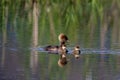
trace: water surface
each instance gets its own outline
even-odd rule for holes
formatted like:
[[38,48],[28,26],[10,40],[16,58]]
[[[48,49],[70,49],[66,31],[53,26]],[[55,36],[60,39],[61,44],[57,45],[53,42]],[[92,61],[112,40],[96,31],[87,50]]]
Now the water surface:
[[[120,80],[120,50],[118,49],[109,49],[83,48],[82,46],[81,50],[81,54],[79,59],[76,59],[72,56],[74,55],[68,54],[67,56],[69,60],[69,63],[63,67],[58,66],[57,62],[59,58],[59,55],[55,54],[51,54],[47,52],[42,50],[41,47],[37,47],[35,48],[28,46],[30,47],[23,47],[17,44],[15,39],[15,42],[13,38],[13,40],[8,39],[8,43],[5,44],[0,46],[1,50],[2,50],[0,56],[0,79],[3,80]],[[70,50],[75,46],[68,46],[68,49]],[[12,34],[11,36],[13,36]]]

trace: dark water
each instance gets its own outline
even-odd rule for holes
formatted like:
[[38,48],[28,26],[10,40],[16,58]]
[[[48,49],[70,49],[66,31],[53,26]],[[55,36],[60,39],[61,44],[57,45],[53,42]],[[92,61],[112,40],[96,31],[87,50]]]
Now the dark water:
[[[0,46],[0,53],[1,51],[0,58],[0,80],[120,80],[120,50],[117,48],[109,49],[91,48],[85,48],[81,47],[81,52],[80,59],[76,59],[70,54],[67,55],[67,56],[69,60],[68,64],[63,67],[58,66],[58,62],[59,56],[56,54],[49,54],[49,53],[42,50],[41,51],[41,47],[34,48],[31,46],[27,47],[23,47],[17,40],[16,36],[15,34],[11,34],[10,37],[9,35],[5,44],[3,40],[2,43]],[[69,46],[68,49],[70,50],[75,46]],[[115,43],[117,44],[113,44],[113,46],[114,46],[120,43]]]

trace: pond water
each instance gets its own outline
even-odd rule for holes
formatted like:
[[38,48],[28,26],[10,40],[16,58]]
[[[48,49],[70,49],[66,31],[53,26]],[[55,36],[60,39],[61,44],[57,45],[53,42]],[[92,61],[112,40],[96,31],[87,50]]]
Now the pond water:
[[[16,36],[16,33],[12,32],[10,32],[10,35],[8,35],[6,43],[5,44],[3,40],[1,43],[0,48],[1,53],[0,56],[0,80],[120,80],[120,49],[117,47],[115,46],[119,46],[119,43],[111,44],[111,45],[115,47],[111,48],[103,48],[87,47],[83,47],[83,44],[81,47],[81,54],[79,59],[75,59],[71,54],[68,54],[67,56],[69,60],[68,64],[63,67],[60,67],[58,64],[59,55],[55,54],[51,54],[41,49],[44,45],[36,47],[28,46],[27,47],[22,45],[26,42],[20,43],[19,42]],[[71,50],[74,46],[70,45],[68,45],[67,49]]]

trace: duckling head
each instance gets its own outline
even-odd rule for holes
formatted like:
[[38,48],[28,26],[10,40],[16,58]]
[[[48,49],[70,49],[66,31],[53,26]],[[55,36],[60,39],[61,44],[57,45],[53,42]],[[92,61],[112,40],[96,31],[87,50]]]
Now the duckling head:
[[65,34],[61,33],[62,34],[59,34],[58,38],[61,44],[66,44],[64,43],[68,42],[68,38]]

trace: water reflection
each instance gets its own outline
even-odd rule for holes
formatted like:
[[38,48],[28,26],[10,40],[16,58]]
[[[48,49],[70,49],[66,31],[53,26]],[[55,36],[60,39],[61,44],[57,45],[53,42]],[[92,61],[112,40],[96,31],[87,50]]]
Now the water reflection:
[[3,36],[3,41],[1,49],[2,47],[2,52],[1,55],[2,53],[1,57],[2,55],[1,60],[1,67],[4,67],[5,57],[5,50],[6,38],[5,33]]
[[[6,44],[8,45],[6,47],[5,45],[6,41],[2,46],[2,53],[0,56],[0,63],[1,61],[0,68],[0,79],[3,80],[41,80],[49,80],[47,79],[56,80],[98,80],[118,80],[120,79],[119,74],[120,76],[120,50],[118,49],[104,49],[86,48],[81,48],[81,53],[79,59],[75,59],[75,58],[71,53],[74,46],[69,46],[67,47],[69,51],[67,55],[67,58],[61,58],[61,56],[57,54],[47,52],[40,48],[36,48],[37,41],[35,39],[34,42],[34,46],[33,44],[31,50],[30,47],[18,47],[18,43],[15,42],[17,41],[13,41],[17,38],[12,33],[11,37],[14,37],[14,39],[12,38],[8,38],[11,40],[6,40],[10,42]],[[63,62],[61,66],[61,63],[59,66],[58,62],[62,60]]]
[[68,62],[66,55],[62,54],[61,53],[58,61],[58,65],[61,67],[64,67]]
[[[118,80],[120,79],[119,74],[120,76],[120,55],[118,55],[115,53],[111,54],[107,53],[108,54],[100,53],[102,54],[95,52],[97,53],[87,52],[87,54],[84,50],[80,51],[82,52],[79,59],[76,59],[70,54],[67,55],[67,59],[69,59],[68,64],[63,67],[62,68],[58,66],[58,61],[60,56],[56,54],[50,54],[46,52],[39,52],[36,50],[27,51],[29,52],[29,53],[24,52],[25,51],[24,50],[20,53],[10,49],[6,48],[6,53],[4,62],[4,66],[2,69],[0,66],[0,79],[11,80],[18,80],[20,79],[25,80],[29,80],[29,79],[33,80],[37,80],[42,79],[42,80],[51,79],[55,79],[60,80],[58,79],[67,80]],[[26,55],[31,57],[29,60],[24,54]],[[23,63],[27,61],[29,63]],[[23,51],[24,53],[22,55]]]
[[30,58],[31,56],[30,60],[30,64],[31,72],[31,76],[32,80],[37,80],[38,76],[38,52],[36,50],[32,50],[31,53],[31,54]]

